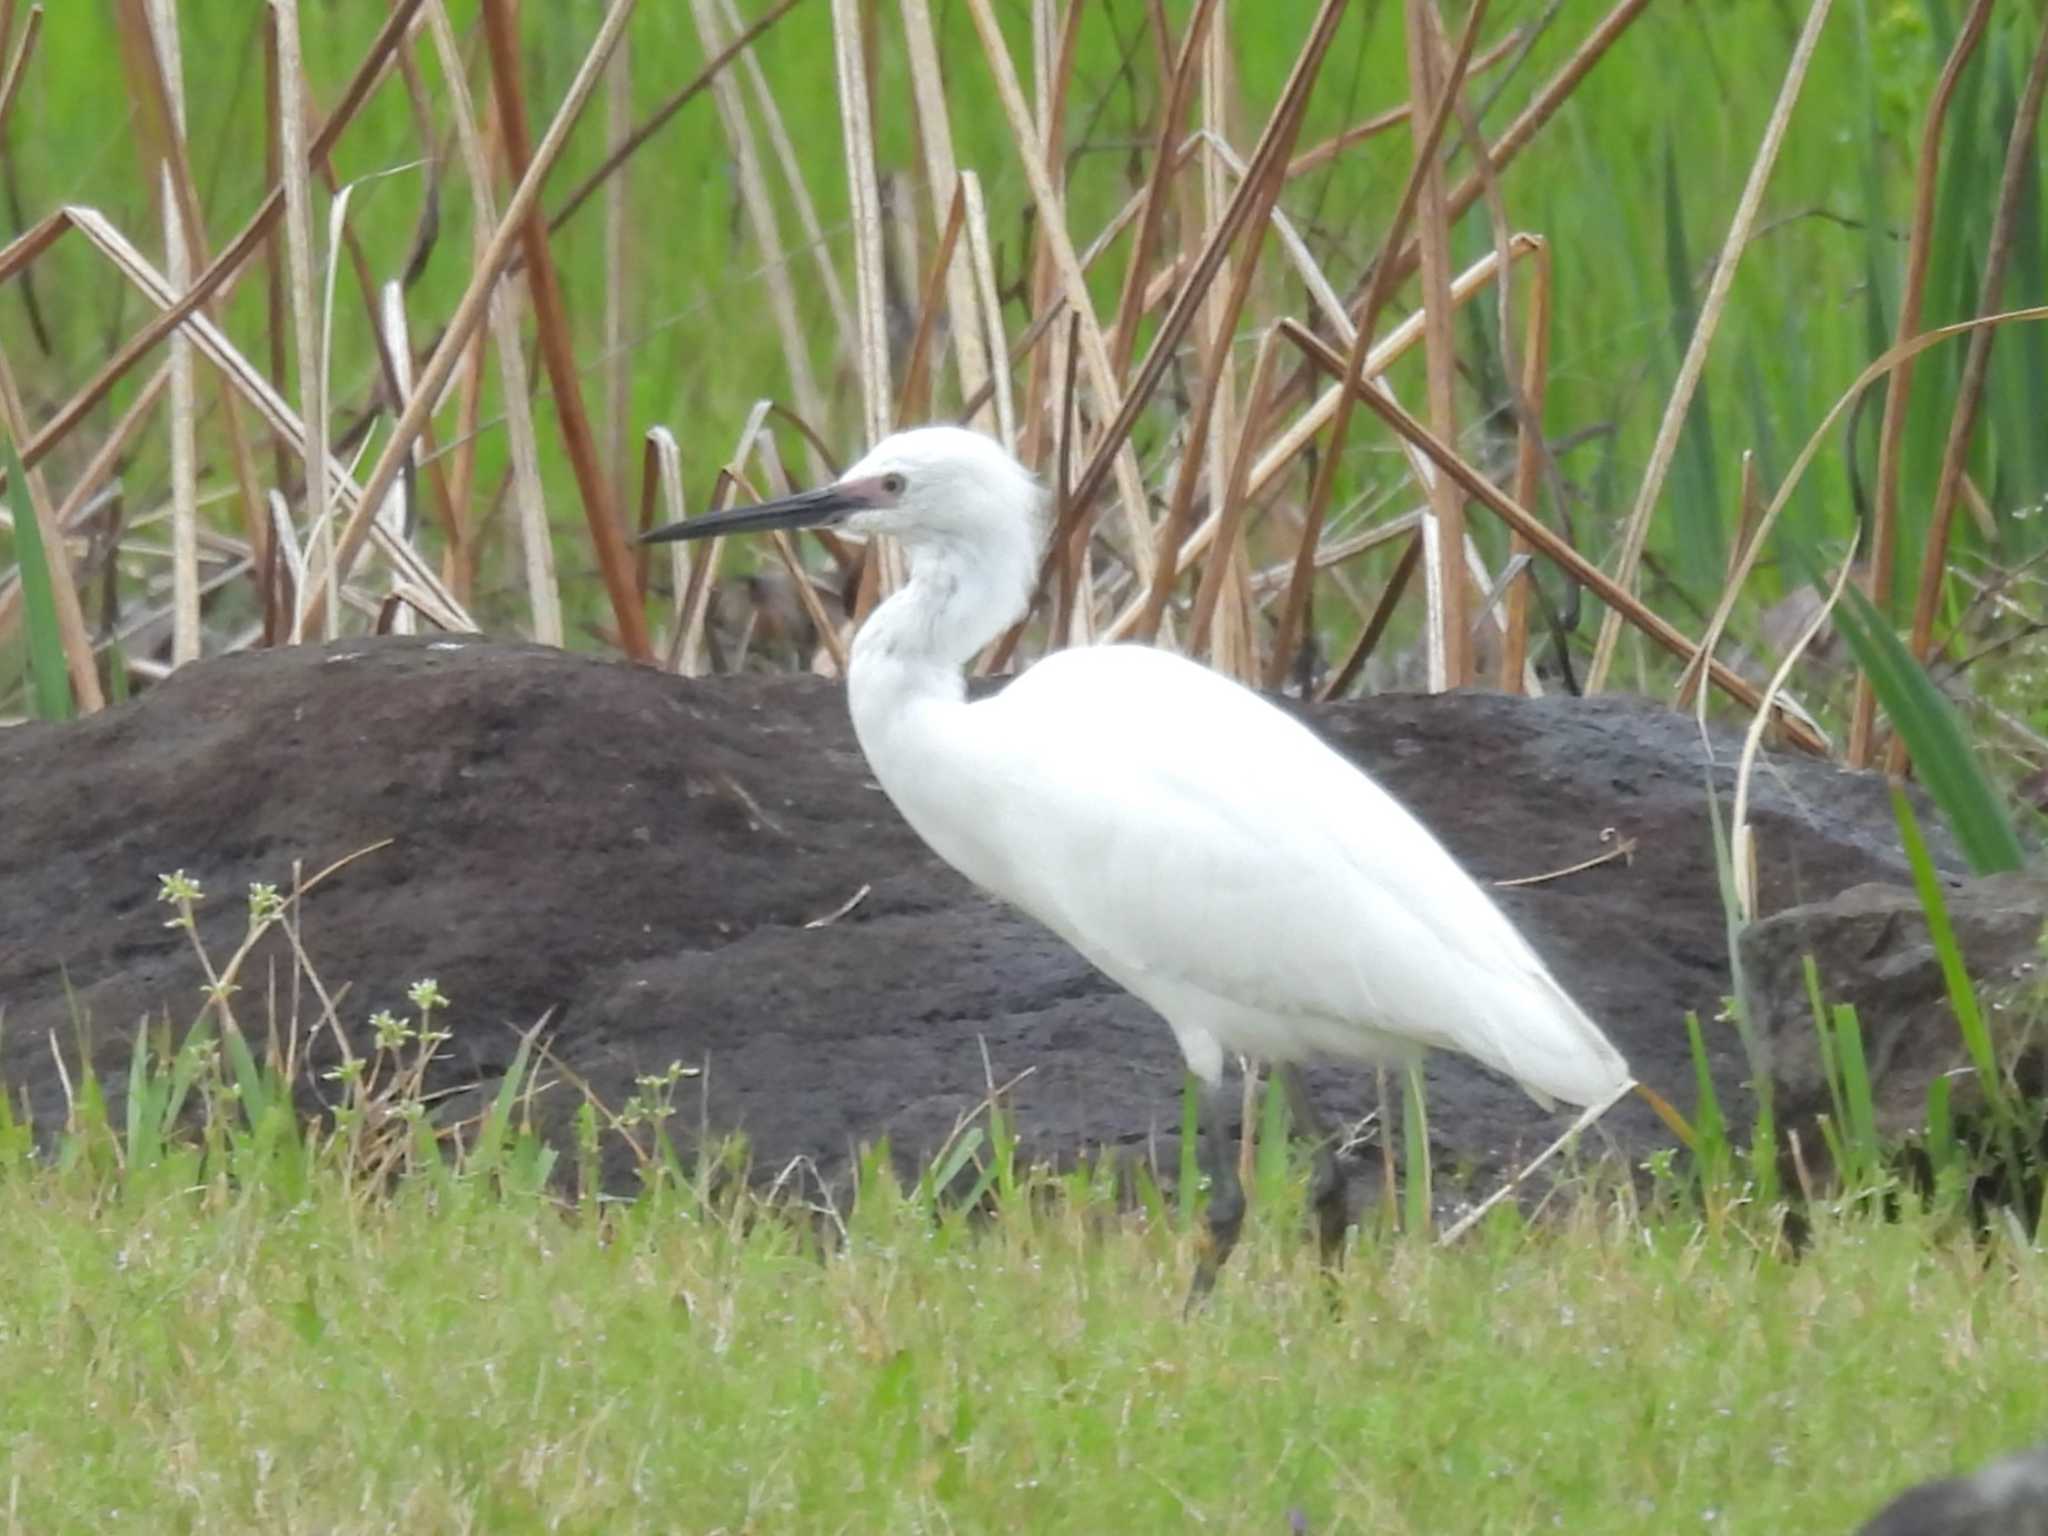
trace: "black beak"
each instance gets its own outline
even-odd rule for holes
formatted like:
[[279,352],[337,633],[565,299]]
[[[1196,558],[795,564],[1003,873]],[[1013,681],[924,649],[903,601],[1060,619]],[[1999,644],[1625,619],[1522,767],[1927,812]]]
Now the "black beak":
[[649,531],[638,539],[642,544],[771,530],[788,530],[833,526],[865,504],[859,496],[839,486],[829,486],[750,506],[713,512]]

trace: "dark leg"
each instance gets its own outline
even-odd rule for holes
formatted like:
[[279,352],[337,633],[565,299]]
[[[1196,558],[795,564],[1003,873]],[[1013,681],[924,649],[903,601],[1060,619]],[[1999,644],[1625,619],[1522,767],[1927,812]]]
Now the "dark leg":
[[1311,1207],[1316,1214],[1321,1258],[1326,1267],[1333,1268],[1341,1261],[1348,1222],[1347,1179],[1337,1157],[1334,1136],[1327,1130],[1315,1110],[1297,1066],[1285,1062],[1274,1069],[1286,1094],[1297,1133],[1312,1146]]
[[1184,1311],[1191,1313],[1212,1290],[1218,1275],[1238,1240],[1245,1212],[1245,1195],[1238,1175],[1236,1149],[1227,1133],[1231,1107],[1227,1090],[1222,1085],[1205,1091],[1201,1108],[1202,1130],[1199,1163],[1209,1182],[1204,1234]]

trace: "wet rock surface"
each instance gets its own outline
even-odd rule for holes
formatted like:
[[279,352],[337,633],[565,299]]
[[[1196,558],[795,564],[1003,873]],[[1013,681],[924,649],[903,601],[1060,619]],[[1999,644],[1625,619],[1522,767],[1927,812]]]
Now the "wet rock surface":
[[[0,1076],[46,1126],[62,1123],[64,1096],[49,1044],[82,1040],[115,1092],[140,1018],[189,1019],[201,999],[199,966],[155,899],[159,874],[182,868],[206,885],[200,932],[218,957],[242,940],[249,881],[279,884],[388,838],[310,897],[303,923],[308,950],[353,1027],[430,975],[453,1001],[454,1038],[435,1086],[490,1092],[526,1029],[546,1015],[559,1064],[613,1106],[672,1059],[706,1070],[680,1091],[679,1131],[744,1129],[764,1177],[802,1156],[831,1175],[858,1145],[887,1134],[906,1163],[929,1154],[996,1083],[1022,1077],[1009,1098],[1029,1153],[1059,1158],[1106,1145],[1176,1163],[1182,1066],[1165,1026],[1040,927],[977,892],[921,846],[865,770],[836,683],[764,674],[696,681],[536,647],[452,638],[350,641],[208,661],[121,708],[83,722],[0,731]],[[1737,742],[1716,737],[1713,766],[1693,720],[1638,700],[1523,699],[1478,693],[1379,697],[1308,708],[1309,722],[1403,799],[1481,879],[1545,876],[1634,840],[1634,855],[1500,893],[1502,904],[1647,1081],[1684,1106],[1693,1099],[1683,1014],[1712,1018],[1730,985],[1705,786],[1731,794]],[[1753,791],[1764,911],[1827,900],[1861,883],[1907,881],[1882,782],[1789,756],[1765,761]],[[1439,1172],[1483,1179],[1563,1126],[1503,1079],[1441,1056],[1428,1069]],[[1310,1074],[1317,1102],[1332,1120],[1357,1120],[1374,1101],[1371,1069],[1332,1065]],[[1599,1133],[1633,1156],[1667,1139],[1648,1110],[1630,1102]],[[267,939],[245,971],[240,1014],[260,1028],[270,967],[288,979],[290,964]],[[1708,1024],[1723,1104],[1744,1106],[1742,1054],[1731,1028]],[[560,1082],[549,1097],[566,1114],[575,1090]]]

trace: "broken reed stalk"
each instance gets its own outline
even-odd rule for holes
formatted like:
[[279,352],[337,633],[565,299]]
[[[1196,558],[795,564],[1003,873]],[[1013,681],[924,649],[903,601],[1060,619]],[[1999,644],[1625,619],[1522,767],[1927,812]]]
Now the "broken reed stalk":
[[[1995,326],[1972,332],[1952,413],[1940,467],[1928,538],[1923,550],[1910,639],[1914,656],[1925,664],[1931,655],[1933,622],[1946,569],[1949,538],[1966,466],[1967,454],[1985,388]],[[2035,139],[2048,80],[2048,24],[2043,24],[2009,134],[1999,196],[1989,235],[1977,307],[1980,315],[1998,310],[2012,247],[2013,228],[2028,179],[2036,173]],[[1894,775],[1903,772],[1906,760],[1904,740],[1895,732],[1887,753],[1887,770]]]
[[[1649,526],[1732,285],[1735,271],[1744,250],[1833,0],[1813,0],[1732,218],[1640,484],[1624,528],[1614,574],[1617,582],[1633,592]],[[1611,609],[1604,617],[1583,688],[1589,694],[1603,690],[1618,642],[1622,617]]]
[[[1894,351],[1920,332],[1938,183],[1940,148],[1949,109],[1963,71],[1983,35],[1992,9],[1992,0],[1975,0],[1949,53],[1926,113],[1916,165],[1914,216],[1909,232]],[[1910,352],[1887,384],[1879,439],[1877,480],[1865,591],[1880,613],[1891,614],[1904,427],[1914,370]],[[1847,760],[1852,768],[1868,767],[1874,743],[1875,696],[1867,674],[1859,674],[1853,702]]]

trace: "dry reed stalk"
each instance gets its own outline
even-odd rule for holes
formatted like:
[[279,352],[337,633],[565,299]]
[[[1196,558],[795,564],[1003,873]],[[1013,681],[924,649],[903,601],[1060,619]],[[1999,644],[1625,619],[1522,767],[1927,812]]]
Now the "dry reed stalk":
[[[1384,391],[1360,388],[1358,397],[1402,437],[1427,454],[1441,472],[1456,478],[1468,495],[1484,504],[1528,540],[1533,549],[1581,581],[1605,601],[1620,607],[1645,634],[1683,661],[1691,661],[1701,650],[1674,626],[1639,601],[1565,541],[1470,466],[1452,447],[1443,443]],[[1342,369],[1342,360],[1319,338],[1292,321],[1282,321],[1283,334],[1329,372]],[[1720,663],[1709,660],[1710,676],[1717,687],[1754,710],[1761,699],[1752,684]],[[1786,717],[1787,736],[1809,751],[1824,752],[1826,743],[1802,721]]]
[[[1358,144],[1398,127],[1411,119],[1411,103],[1404,102],[1357,123],[1295,157],[1288,166],[1286,176],[1290,182],[1321,169]],[[1499,41],[1473,58],[1468,75],[1476,78],[1513,53],[1525,40],[1521,29],[1513,29]]]
[[[386,285],[381,327],[392,362],[391,385],[394,411],[403,411],[413,394],[412,355],[401,285],[395,281]],[[419,450],[417,443],[405,471],[377,515],[394,541],[410,543],[418,516],[414,502]],[[410,608],[401,606],[393,613],[392,632],[409,635],[416,632],[415,614]],[[395,595],[403,584],[396,572],[392,572],[389,590]]]
[[[312,154],[304,135],[306,116],[298,0],[270,0],[276,24],[280,154],[289,294],[295,334],[306,490],[306,522],[315,546],[307,551],[333,579],[331,526],[326,515],[329,451],[327,433],[326,375],[313,296],[314,246],[310,163]],[[294,644],[306,637],[308,609],[316,594],[301,580],[289,637]],[[328,614],[333,615],[333,589],[326,592]]]
[[950,289],[954,275],[964,275],[964,269],[955,260],[959,238],[965,222],[965,202],[956,185],[952,206],[944,222],[933,260],[921,292],[916,329],[907,355],[903,380],[894,411],[894,422],[903,427],[929,416],[931,408],[931,384],[930,353],[940,312],[942,288]]
[[[1942,594],[1942,580],[1948,571],[1948,544],[1962,490],[1970,445],[1991,365],[1991,343],[1997,327],[1971,333],[1942,456],[1913,605],[1913,654],[1924,665],[1933,649],[1933,611]],[[1979,314],[1999,308],[2020,200],[2036,167],[2034,140],[2042,112],[2042,93],[2048,86],[2048,26],[2042,28],[2005,144],[2005,169],[1999,180],[1999,202],[1993,214],[1976,304]],[[1884,757],[1886,772],[1902,775],[1908,764],[1904,738],[1894,734]]]
[[[269,377],[282,384],[289,366],[288,335],[291,326],[288,295],[287,257],[282,232],[274,227],[261,242],[264,283]],[[269,186],[282,186],[283,173],[282,121],[283,109],[278,52],[277,16],[274,8],[266,7],[261,46],[264,71],[264,180]],[[271,440],[273,483],[265,504],[292,478],[292,456],[285,442],[273,435]],[[265,644],[274,644],[280,633],[274,588],[265,586]]]
[[[16,99],[28,65],[33,58],[41,33],[44,17],[43,5],[31,5],[21,40],[9,58],[4,77],[0,77],[0,122],[4,122],[9,115]],[[14,16],[14,0],[8,0],[0,29],[0,53],[5,53],[11,41]]]
[[861,386],[863,442],[872,445],[888,433],[892,395],[885,314],[886,297],[882,219],[873,150],[873,129],[862,50],[859,0],[831,0],[843,143],[845,149],[855,258],[856,372]]
[[[170,420],[172,519],[172,668],[199,659],[202,633],[198,570],[197,443],[194,365],[190,341],[176,334],[170,340]],[[150,0],[147,11],[150,42],[156,52],[155,67],[164,83],[169,133],[182,142],[186,120],[175,0]],[[192,251],[182,221],[174,177],[167,156],[159,164],[166,275],[174,291],[182,291],[191,281]]]
[[[1911,640],[1914,655],[1924,664],[1931,655],[1933,622],[1943,580],[1952,525],[1964,478],[1967,454],[1985,388],[1995,327],[1972,332],[1946,439],[1916,593]],[[2035,140],[2048,81],[2048,25],[2043,25],[2010,130],[1999,195],[1989,235],[1977,307],[1980,314],[1995,311],[2000,304],[2020,200],[2036,167]],[[1887,755],[1887,770],[1895,774],[1905,770],[1905,742],[1895,734]]]
[[[1345,394],[1341,384],[1333,384],[1267,447],[1253,468],[1249,492],[1255,499],[1304,450],[1315,435],[1336,415]],[[1419,313],[1409,316],[1368,352],[1360,373],[1363,378],[1378,378],[1421,339],[1424,320]],[[1450,297],[1454,307],[1461,307],[1484,290],[1497,278],[1498,252],[1487,252],[1453,280]],[[1510,258],[1526,259],[1543,245],[1538,236],[1517,233],[1510,241]],[[1339,334],[1350,340],[1349,320]]]
[[[642,514],[639,528],[643,534],[654,526],[654,502],[658,492],[663,512],[663,523],[680,523],[687,515],[680,449],[672,433],[664,426],[650,427],[644,437]],[[687,541],[672,540],[669,546],[669,567],[673,606],[670,634],[659,650],[665,659],[674,653],[685,618],[684,602],[690,583],[691,552]],[[640,579],[643,590],[649,586],[649,567],[653,546],[641,545]]]
[[[1927,109],[1916,165],[1915,210],[1910,227],[1894,349],[1919,333],[1935,211],[1940,152],[1948,111],[1964,68],[1981,40],[1992,10],[1992,0],[1975,0],[1951,49]],[[1914,370],[1910,352],[1888,383],[1880,430],[1875,505],[1872,520],[1866,592],[1881,613],[1891,613],[1903,433]],[[1867,675],[1859,674],[1853,703],[1847,761],[1850,767],[1868,767],[1874,743],[1875,695]]]
[[[1557,111],[1648,5],[1650,0],[1621,0],[1594,28],[1569,59],[1492,144],[1483,173],[1477,169],[1467,174],[1447,195],[1446,217],[1455,222],[1483,193],[1486,176],[1498,177]],[[1392,264],[1396,282],[1412,274],[1419,263],[1419,250],[1413,242],[1403,246]]]
[[[119,0],[123,25],[123,56],[144,109],[137,117],[145,160],[153,159],[162,167],[165,203],[175,205],[187,279],[193,268],[206,265],[207,239],[184,129],[183,91],[177,41],[175,0]],[[217,379],[222,419],[245,530],[259,549],[266,535],[254,465],[231,387]]]
[[[1037,208],[1040,231],[1078,324],[1076,337],[1097,410],[1117,420],[1136,415],[1111,366],[1106,343],[1071,242],[1063,202],[1044,157],[1039,153],[1028,109],[989,0],[968,0]],[[1089,501],[1105,477],[1115,475],[1131,560],[1143,580],[1151,580],[1153,558],[1145,495],[1134,452],[1128,448],[1128,420],[1120,431],[1112,428],[1095,450],[1101,469],[1085,474],[1065,517],[1075,518],[1075,507]],[[1325,0],[1325,5],[1341,7],[1343,0]],[[1056,537],[1068,536],[1072,529],[1061,529]]]
[[120,460],[167,392],[171,381],[171,365],[168,360],[153,373],[101,442],[73,481],[57,511],[57,522],[67,533],[76,527],[89,499],[114,472]]
[[[792,591],[809,619],[832,665],[832,675],[844,678],[847,668],[847,648],[839,628],[825,612],[813,582],[798,555],[795,543],[788,532],[776,529],[771,536],[772,544],[790,580]],[[786,493],[795,490],[795,483],[782,465],[773,435],[764,433],[757,439],[756,450],[770,476],[770,483],[777,485]]]
[[[1119,377],[1127,374],[1138,331],[1139,305],[1145,290],[1166,209],[1166,187],[1179,165],[1180,126],[1217,0],[1197,0],[1172,68],[1156,134],[1150,171],[1143,189],[1103,234],[1122,228],[1128,216],[1137,215],[1139,222],[1118,305],[1113,335],[1112,365]],[[1108,239],[1099,237],[1093,250],[1105,248]],[[1092,262],[1092,255],[1083,259],[1084,271]]]
[[[237,235],[195,278],[185,296],[124,342],[81,389],[58,409],[21,448],[24,464],[32,467],[73,429],[142,358],[234,279],[285,211],[285,189],[273,185],[258,211]],[[334,144],[366,99],[423,0],[391,0],[391,10],[333,112],[328,116],[311,144],[307,157],[316,165],[324,164]],[[0,284],[17,275],[76,223],[71,208],[52,213],[0,251]]]
[[[734,157],[742,203],[764,259],[762,274],[788,368],[790,384],[800,411],[815,420],[826,420],[826,407],[813,370],[810,343],[800,318],[800,309],[787,264],[781,258],[784,250],[779,220],[746,112],[739,84],[729,71],[722,71],[709,81],[713,99]],[[699,35],[707,54],[720,48],[723,24],[713,0],[691,0]]]
[[1745,589],[1770,531],[1834,425],[1875,382],[1892,374],[1905,361],[1945,341],[1984,328],[2010,323],[2048,320],[2048,304],[1980,317],[1926,331],[1895,345],[1865,367],[1822,418],[1801,449],[1758,519],[1742,558],[1726,582],[1700,642],[1700,652],[1681,673],[1677,688],[1678,698],[1690,698],[1700,657],[1710,655],[1718,644],[1740,592]]
[[1199,657],[1208,643],[1230,563],[1228,554],[1241,548],[1241,533],[1249,501],[1247,490],[1261,419],[1271,393],[1273,369],[1280,341],[1277,331],[1268,331],[1260,340],[1247,391],[1247,406],[1240,422],[1236,450],[1231,459],[1226,487],[1218,508],[1216,542],[1226,554],[1209,558],[1203,566],[1188,624],[1186,651]]
[[[1429,168],[1434,165],[1457,85],[1469,63],[1486,7],[1485,0],[1474,0],[1447,75],[1450,87],[1431,100],[1425,128],[1416,140],[1414,156],[1360,313],[1360,321],[1351,336],[1333,407],[1330,439],[1318,463],[1305,516],[1305,528],[1297,549],[1294,575],[1283,601],[1268,660],[1267,686],[1278,688],[1306,612],[1312,583],[1314,553],[1328,509],[1357,393],[1384,389],[1368,366],[1373,355],[1370,344],[1381,310],[1392,289],[1388,257],[1400,247],[1411,218],[1420,204]],[[1416,475],[1438,511],[1438,524],[1423,524],[1423,553],[1426,577],[1432,556],[1433,527],[1440,527],[1442,508],[1431,489],[1437,478],[1418,463]],[[1455,286],[1447,277],[1436,300],[1447,327],[1456,302]],[[1443,649],[1432,640],[1429,647],[1431,689],[1439,688]],[[1427,337],[1430,322],[1428,308],[1414,319],[1417,333]],[[1441,620],[1429,627],[1440,635]],[[1437,620],[1436,604],[1432,601],[1431,618]]]
[[[1258,502],[1276,479],[1305,451],[1336,412],[1343,390],[1335,385],[1269,443],[1250,467],[1245,501]],[[1411,349],[1422,336],[1422,315],[1409,316],[1368,352],[1360,373],[1363,378],[1375,380]],[[1499,254],[1489,252],[1456,278],[1452,290],[1453,305],[1460,308],[1493,282]],[[1220,509],[1214,509],[1179,545],[1183,562],[1205,556],[1219,532]],[[1142,611],[1142,598],[1132,602],[1102,629],[1102,638],[1112,640],[1128,638]],[[1314,568],[1321,571],[1373,545],[1355,542],[1334,546],[1318,545],[1313,556]],[[1510,257],[1523,259],[1541,250],[1544,242],[1530,234],[1515,234],[1510,241]],[[1404,442],[1419,479],[1435,473],[1425,457]],[[1341,311],[1330,318],[1346,341],[1355,335]],[[1285,390],[1276,386],[1273,404],[1260,414],[1260,426],[1272,413]],[[1313,264],[1303,274],[1315,289]]]
[[1413,532],[1386,583],[1379,601],[1344,660],[1327,681],[1317,697],[1326,700],[1340,696],[1351,688],[1383,636],[1408,582],[1421,562],[1424,550],[1423,521],[1418,513]]
[[[58,628],[75,701],[80,714],[94,713],[105,707],[65,534],[54,512],[45,478],[38,469],[29,468],[25,470],[27,514],[36,519],[52,589]],[[0,426],[17,445],[27,439],[27,420],[11,364],[0,350]]]
[[[201,354],[258,414],[268,428],[286,438],[300,454],[304,453],[305,428],[265,376],[250,364],[209,318],[198,314],[187,318],[183,328]],[[74,207],[64,210],[69,225],[87,239],[155,309],[167,310],[179,302],[164,278],[105,217],[94,210]],[[379,551],[402,567],[409,581],[430,601],[434,620],[445,628],[472,630],[477,627],[434,574],[408,545],[391,543],[376,529]],[[370,537],[367,512],[378,504],[350,478],[347,468],[329,457],[329,489],[365,528],[364,537]],[[377,490],[379,498],[391,488],[389,480]]]
[[[1238,397],[1232,365],[1240,315],[1262,254],[1266,224],[1278,225],[1278,200],[1285,177],[1282,169],[1271,172],[1276,181],[1262,221],[1251,225],[1234,277],[1227,259],[1209,293],[1200,348],[1203,382],[1202,467],[1209,505],[1222,509],[1229,500],[1232,469],[1231,447],[1242,436],[1244,424],[1238,420]],[[1224,147],[1229,143],[1233,53],[1225,30],[1211,27],[1203,55],[1202,131],[1205,142]],[[1227,206],[1231,183],[1221,156],[1213,151],[1201,156],[1201,225],[1206,231],[1219,223]],[[1170,535],[1162,531],[1160,563],[1180,568],[1179,542],[1192,520],[1193,484],[1190,478],[1187,503],[1169,506],[1177,528]],[[1223,643],[1234,647],[1241,638],[1227,610],[1217,633]],[[1224,542],[1224,571],[1244,563],[1234,541]],[[1166,626],[1173,624],[1172,610],[1162,608],[1160,618]],[[1192,441],[1183,450],[1191,464],[1194,457]],[[1155,573],[1154,592],[1160,592],[1163,584]]]
[[[665,670],[692,677],[704,675],[705,628],[711,592],[711,576],[718,564],[724,539],[714,535],[694,557],[678,605],[676,621],[664,660]],[[743,425],[733,455],[719,476],[706,511],[719,511],[729,504],[731,492],[749,459],[774,402],[764,399],[756,402]]]
[[[1066,198],[1065,107],[1078,23],[1085,0],[1068,0],[1065,25],[1055,21],[1056,0],[1030,0],[1033,115],[1027,125],[1012,124],[1019,146],[1038,156],[1062,209]],[[1062,453],[1068,452],[1066,404],[1073,396],[1055,396],[1057,385],[1070,376],[1068,352],[1079,336],[1070,330],[1052,332],[1048,347],[1029,352],[1020,452],[1027,464],[1044,461],[1047,441],[1057,442]],[[1042,228],[1032,229],[1029,250],[1029,309],[1043,313],[1054,307],[1055,296],[1067,293],[1053,243]]]
[[[533,201],[521,219],[530,299],[563,439],[578,487],[592,543],[625,653],[635,661],[651,660],[645,613],[633,578],[630,559],[609,493],[611,484],[600,463],[586,413],[566,305],[549,245],[546,221]],[[483,0],[483,17],[503,145],[514,176],[522,179],[542,163],[533,156],[519,69],[519,51],[508,0]],[[614,33],[586,63],[585,74],[600,76],[618,36]],[[620,33],[635,0],[614,0]],[[423,379],[421,394],[431,403],[445,377],[429,391]],[[426,426],[428,414],[422,411],[410,439]]]
[[[1461,87],[1461,80],[1446,81],[1430,0],[1405,0],[1406,36],[1412,106],[1430,113],[1436,133],[1415,136],[1417,193],[1414,213],[1420,257],[1428,420],[1434,432],[1447,443],[1457,439],[1455,337],[1451,329],[1449,230],[1442,165],[1437,153],[1441,126]],[[1464,685],[1472,679],[1468,589],[1462,557],[1465,541],[1464,503],[1454,482],[1439,474],[1425,485],[1435,523],[1435,541],[1425,540],[1424,580],[1430,598],[1429,685],[1432,691]],[[1481,6],[1475,3],[1467,24],[1466,53]],[[1376,321],[1369,307],[1359,333],[1368,337]]]
[[[950,233],[941,241],[943,249],[952,251],[950,232],[965,215],[929,0],[899,0],[933,220]],[[988,352],[982,338],[971,260],[943,262],[953,356],[962,400],[977,398],[989,378]],[[968,414],[968,423],[985,432],[995,432],[998,423],[986,404]]]
[[1092,459],[1075,487],[1074,502],[1064,516],[1077,520],[1101,486],[1113,454],[1121,461],[1131,430],[1185,334],[1222,258],[1246,223],[1264,185],[1266,168],[1284,157],[1275,150],[1282,133],[1290,143],[1299,126],[1301,108],[1343,12],[1345,0],[1325,0],[1248,164],[1247,172],[1219,228],[1209,237],[1141,362],[1120,407],[1115,410]]
[[[1197,478],[1207,472],[1212,482],[1211,505],[1221,508],[1226,499],[1222,446],[1229,428],[1233,392],[1228,367],[1239,316],[1249,295],[1260,252],[1260,240],[1252,238],[1233,272],[1227,254],[1216,264],[1203,306],[1207,321],[1202,334],[1203,372],[1181,450],[1181,462],[1166,518],[1160,528],[1154,573],[1134,633],[1148,643],[1157,636],[1182,564],[1182,543],[1188,533]],[[1282,158],[1290,151],[1301,120],[1298,108],[1280,136],[1266,138],[1271,151],[1258,165],[1265,184],[1254,188],[1251,166],[1240,181],[1240,191],[1251,191],[1256,199],[1245,225],[1262,233],[1284,184]],[[1224,144],[1223,102],[1227,93],[1228,39],[1222,29],[1211,29],[1203,53],[1203,132],[1213,142]],[[1202,184],[1204,242],[1214,242],[1231,210],[1224,197],[1223,167],[1216,155],[1205,157]],[[1293,100],[1305,103],[1306,89]]]
[[[629,460],[632,364],[627,331],[629,178],[618,174],[607,183],[604,204],[604,286],[602,327],[604,370],[604,405],[607,445],[606,460],[614,477],[613,505],[623,507],[632,469]],[[632,130],[633,61],[630,35],[621,39],[609,63],[606,96],[608,149],[615,153]],[[641,597],[645,597],[645,557],[636,562]]]
[[[1551,287],[1551,263],[1547,243],[1538,241],[1526,306],[1520,408],[1517,423],[1517,456],[1513,495],[1518,503],[1533,510],[1537,504],[1546,453],[1542,424],[1548,384]],[[1527,666],[1528,606],[1534,576],[1526,570],[1508,581],[1498,685],[1505,692],[1522,693]],[[1511,562],[1529,553],[1528,540],[1518,531],[1511,533],[1509,556]]]
[[996,279],[985,204],[977,172],[962,170],[959,185],[963,196],[970,263],[975,279],[976,298],[990,350],[989,375],[993,385],[993,402],[998,432],[1006,447],[1014,450],[1017,444],[1017,423],[1010,379],[1012,360],[1002,325],[1000,295]]
[[[746,77],[778,164],[783,168],[791,199],[806,238],[820,285],[843,345],[853,346],[856,335],[856,324],[839,277],[831,247],[800,169],[802,161],[792,142],[756,50],[748,46],[735,57]],[[719,0],[726,26],[736,35],[757,30],[743,28],[733,0]]]
[[1829,621],[1856,566],[1853,544],[1826,599],[1806,622],[1771,677],[1746,732],[1737,767],[1736,788],[1730,819],[1730,860],[1734,905],[1740,921],[1746,924],[1758,916],[1758,886],[1754,830],[1749,817],[1750,793],[1760,748],[1777,697],[1814,638]]
[[[1745,249],[1816,46],[1833,0],[1813,0],[1722,246],[1690,340],[1666,406],[1637,494],[1623,529],[1621,549],[1613,573],[1617,582],[1633,591],[1649,527],[1742,254]],[[1611,610],[1604,618],[1584,683],[1585,693],[1598,693],[1604,687],[1620,635],[1621,615]]]
[[561,206],[548,218],[551,234],[567,223],[619,169],[687,104],[722,74],[731,61],[747,52],[759,38],[774,27],[801,0],[780,0],[767,13],[713,55],[692,79],[676,91],[599,164],[564,200]]
[[[489,325],[499,363],[511,468],[510,488],[520,535],[532,639],[541,644],[560,646],[565,638],[558,582],[540,467],[538,436],[532,413],[530,382],[518,320],[504,285],[498,285],[489,298]],[[488,155],[483,145],[456,37],[443,0],[431,0],[426,18],[447,85],[457,139],[470,182],[474,219],[475,262],[482,264],[489,252],[489,231],[499,225]],[[480,361],[486,333],[480,328],[470,355]],[[464,401],[466,410],[479,393],[473,389]],[[465,444],[473,440],[473,431],[463,432]]]

